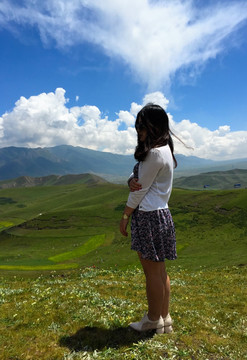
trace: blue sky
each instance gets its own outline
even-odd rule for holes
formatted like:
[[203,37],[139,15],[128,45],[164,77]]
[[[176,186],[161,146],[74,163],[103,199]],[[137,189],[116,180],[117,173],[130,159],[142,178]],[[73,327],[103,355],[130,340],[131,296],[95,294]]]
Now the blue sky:
[[169,112],[172,128],[188,145],[194,147],[193,152],[176,143],[177,152],[216,160],[246,157],[247,145],[247,70],[247,1],[229,1],[189,1],[107,0],[100,2],[96,0],[72,0],[68,2],[64,0],[25,1],[1,0],[0,5],[0,91],[1,95],[0,110],[0,146],[52,146],[64,143],[100,150],[126,154],[133,153],[136,137],[133,127],[136,113],[147,100],[159,103]]

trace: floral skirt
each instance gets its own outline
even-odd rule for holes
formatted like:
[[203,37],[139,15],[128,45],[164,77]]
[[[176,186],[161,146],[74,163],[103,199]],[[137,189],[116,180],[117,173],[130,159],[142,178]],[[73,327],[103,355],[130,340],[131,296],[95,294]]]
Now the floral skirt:
[[131,226],[131,249],[140,252],[143,259],[145,259],[157,262],[162,262],[166,259],[171,260],[177,259],[175,230],[173,220],[169,209],[163,209],[145,212],[141,211],[137,208],[132,215]]

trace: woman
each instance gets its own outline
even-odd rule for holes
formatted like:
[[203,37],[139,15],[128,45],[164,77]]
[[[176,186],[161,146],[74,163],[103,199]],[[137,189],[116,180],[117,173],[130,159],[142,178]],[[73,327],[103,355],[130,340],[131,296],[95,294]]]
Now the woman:
[[173,168],[177,166],[177,163],[173,153],[174,149],[169,126],[169,119],[164,109],[157,105],[151,104],[147,104],[137,115],[135,126],[138,134],[138,143],[135,152],[135,158],[138,162],[135,166],[132,174],[128,181],[130,192],[126,206],[120,224],[120,231],[122,235],[127,236],[127,227],[131,214],[131,232],[132,238],[131,249],[137,251],[146,279],[146,289],[148,305],[148,313],[144,315],[141,321],[130,324],[130,327],[138,331],[143,331],[155,329],[158,334],[167,333],[172,331],[172,320],[169,314],[170,280],[167,274],[164,263],[165,259],[173,260],[177,258],[176,249],[176,244],[174,224],[168,206],[168,202],[172,190],[173,172]]

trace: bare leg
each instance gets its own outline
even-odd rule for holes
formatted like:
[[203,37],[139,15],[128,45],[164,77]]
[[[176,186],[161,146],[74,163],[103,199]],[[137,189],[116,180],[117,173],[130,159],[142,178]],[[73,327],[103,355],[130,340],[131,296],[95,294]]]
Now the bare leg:
[[169,305],[169,300],[165,295],[165,291],[168,286],[167,276],[165,271],[163,262],[155,262],[148,260],[142,259],[140,253],[138,253],[144,272],[146,279],[146,288],[148,304],[148,318],[152,321],[158,320],[163,313],[167,312],[167,301]]
[[165,264],[161,271],[161,273],[163,284],[163,297],[162,312],[161,314],[164,319],[167,315],[168,315],[169,311],[170,289],[170,279],[166,271]]

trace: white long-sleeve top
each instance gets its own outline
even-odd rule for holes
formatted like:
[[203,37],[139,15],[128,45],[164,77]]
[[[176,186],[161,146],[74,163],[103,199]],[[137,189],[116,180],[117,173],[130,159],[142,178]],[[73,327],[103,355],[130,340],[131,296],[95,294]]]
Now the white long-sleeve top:
[[127,205],[128,206],[135,209],[139,204],[139,210],[144,211],[151,211],[161,209],[168,208],[168,202],[172,191],[173,173],[174,164],[173,159],[169,145],[151,149],[148,154],[145,160],[139,163],[138,176],[138,182],[142,185],[142,189],[130,193],[128,198]]

